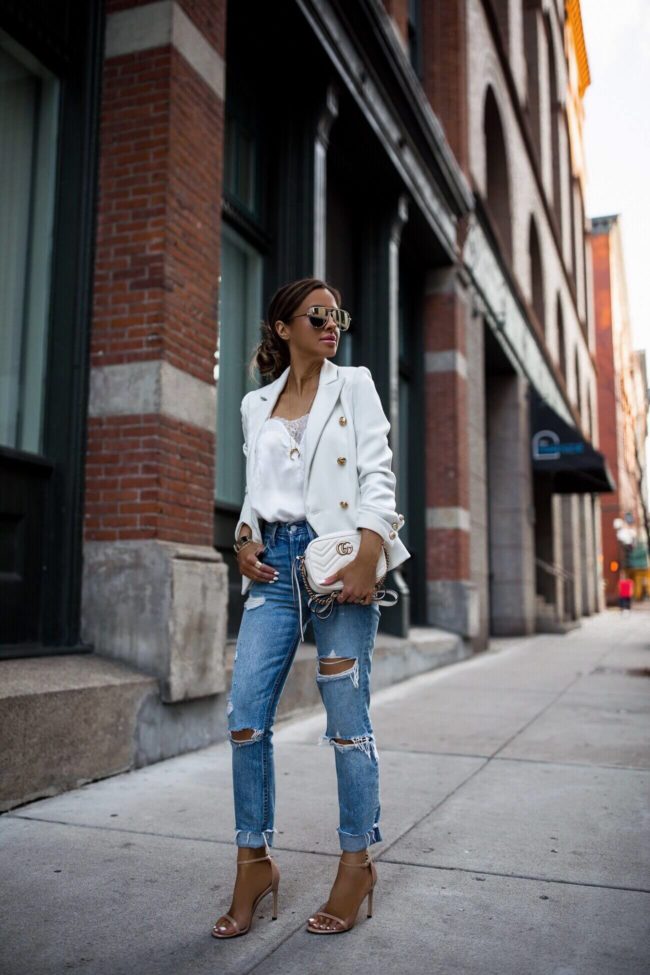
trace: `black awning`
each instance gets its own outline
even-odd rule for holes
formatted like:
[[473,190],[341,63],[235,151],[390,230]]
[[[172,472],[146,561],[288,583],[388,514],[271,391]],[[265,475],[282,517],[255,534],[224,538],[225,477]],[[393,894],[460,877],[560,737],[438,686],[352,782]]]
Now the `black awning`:
[[535,388],[530,386],[530,419],[532,464],[534,472],[547,475],[552,478],[554,493],[566,494],[577,493],[604,493],[617,490],[604,456],[587,441],[574,426],[566,422],[540,395]]

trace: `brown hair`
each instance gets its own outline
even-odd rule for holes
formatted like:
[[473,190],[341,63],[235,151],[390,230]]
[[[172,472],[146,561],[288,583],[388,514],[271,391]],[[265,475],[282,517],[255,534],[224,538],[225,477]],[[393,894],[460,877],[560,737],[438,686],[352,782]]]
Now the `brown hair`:
[[317,289],[326,289],[332,293],[340,307],[341,297],[339,290],[323,280],[312,277],[299,279],[282,286],[275,292],[268,305],[266,318],[260,324],[261,338],[249,362],[249,376],[255,380],[255,368],[259,369],[260,375],[264,378],[268,376],[272,382],[279,376],[290,363],[289,344],[276,333],[275,322],[279,320],[287,322],[310,292]]

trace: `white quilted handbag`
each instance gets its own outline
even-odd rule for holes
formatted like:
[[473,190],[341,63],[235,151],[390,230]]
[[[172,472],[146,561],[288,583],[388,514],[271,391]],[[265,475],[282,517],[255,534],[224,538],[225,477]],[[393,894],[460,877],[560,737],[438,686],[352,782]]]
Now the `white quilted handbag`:
[[[309,596],[308,605],[323,608],[332,608],[336,595],[343,587],[343,579],[324,586],[318,581],[335,573],[356,557],[361,543],[361,534],[359,530],[353,531],[345,530],[323,534],[314,538],[307,546],[303,555],[299,556],[301,573]],[[383,589],[383,583],[388,570],[388,560],[385,545],[383,541],[376,567],[376,581],[372,600],[384,606],[394,606],[398,598],[397,591]],[[395,597],[392,602],[384,600],[387,595]]]

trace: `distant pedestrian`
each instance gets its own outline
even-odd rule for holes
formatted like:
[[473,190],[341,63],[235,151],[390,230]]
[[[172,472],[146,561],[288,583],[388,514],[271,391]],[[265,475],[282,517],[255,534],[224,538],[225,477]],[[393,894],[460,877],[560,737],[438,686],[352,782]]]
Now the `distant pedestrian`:
[[624,577],[619,578],[618,586],[619,600],[619,605],[622,612],[626,610],[630,612],[633,592],[633,580],[622,576]]
[[[393,605],[381,596],[398,593],[377,588],[377,568],[382,542],[392,569],[411,555],[397,535],[404,518],[395,509],[395,482],[387,436],[390,427],[368,367],[333,364],[342,331],[349,329],[350,314],[339,308],[339,292],[319,279],[307,278],[284,286],[272,299],[255,358],[261,373],[273,381],[246,394],[241,407],[247,480],[244,503],[235,532],[238,567],[243,577],[242,595],[251,589],[243,610],[226,713],[231,741],[237,870],[231,908],[216,921],[211,934],[218,939],[246,934],[261,898],[273,891],[273,917],[277,916],[278,868],[270,852],[275,830],[275,779],[272,735],[277,705],[300,639],[304,639],[303,610],[312,623],[318,658],[316,680],[328,716],[324,739],[333,745],[340,812],[338,873],[328,899],[309,917],[306,930],[316,934],[345,932],[354,925],[361,902],[367,897],[369,917],[377,871],[368,848],[381,840],[378,753],[369,713],[371,659],[382,605]],[[343,584],[332,591],[323,615],[297,566],[308,545],[317,535],[360,530],[358,555],[336,570],[336,561],[323,562],[321,585]],[[326,794],[322,794],[312,826],[318,828]],[[338,555],[350,554],[339,542]],[[315,884],[313,870],[305,879]]]

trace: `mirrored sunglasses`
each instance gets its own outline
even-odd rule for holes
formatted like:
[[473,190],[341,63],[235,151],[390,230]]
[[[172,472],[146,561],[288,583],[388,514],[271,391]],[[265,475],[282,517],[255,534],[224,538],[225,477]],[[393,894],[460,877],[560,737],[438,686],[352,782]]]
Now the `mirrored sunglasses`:
[[322,328],[327,324],[330,313],[335,323],[342,331],[346,331],[350,327],[351,319],[350,313],[342,309],[334,308],[327,308],[324,306],[311,306],[306,312],[301,315],[293,316],[294,318],[301,317],[308,317],[312,327],[318,329]]

